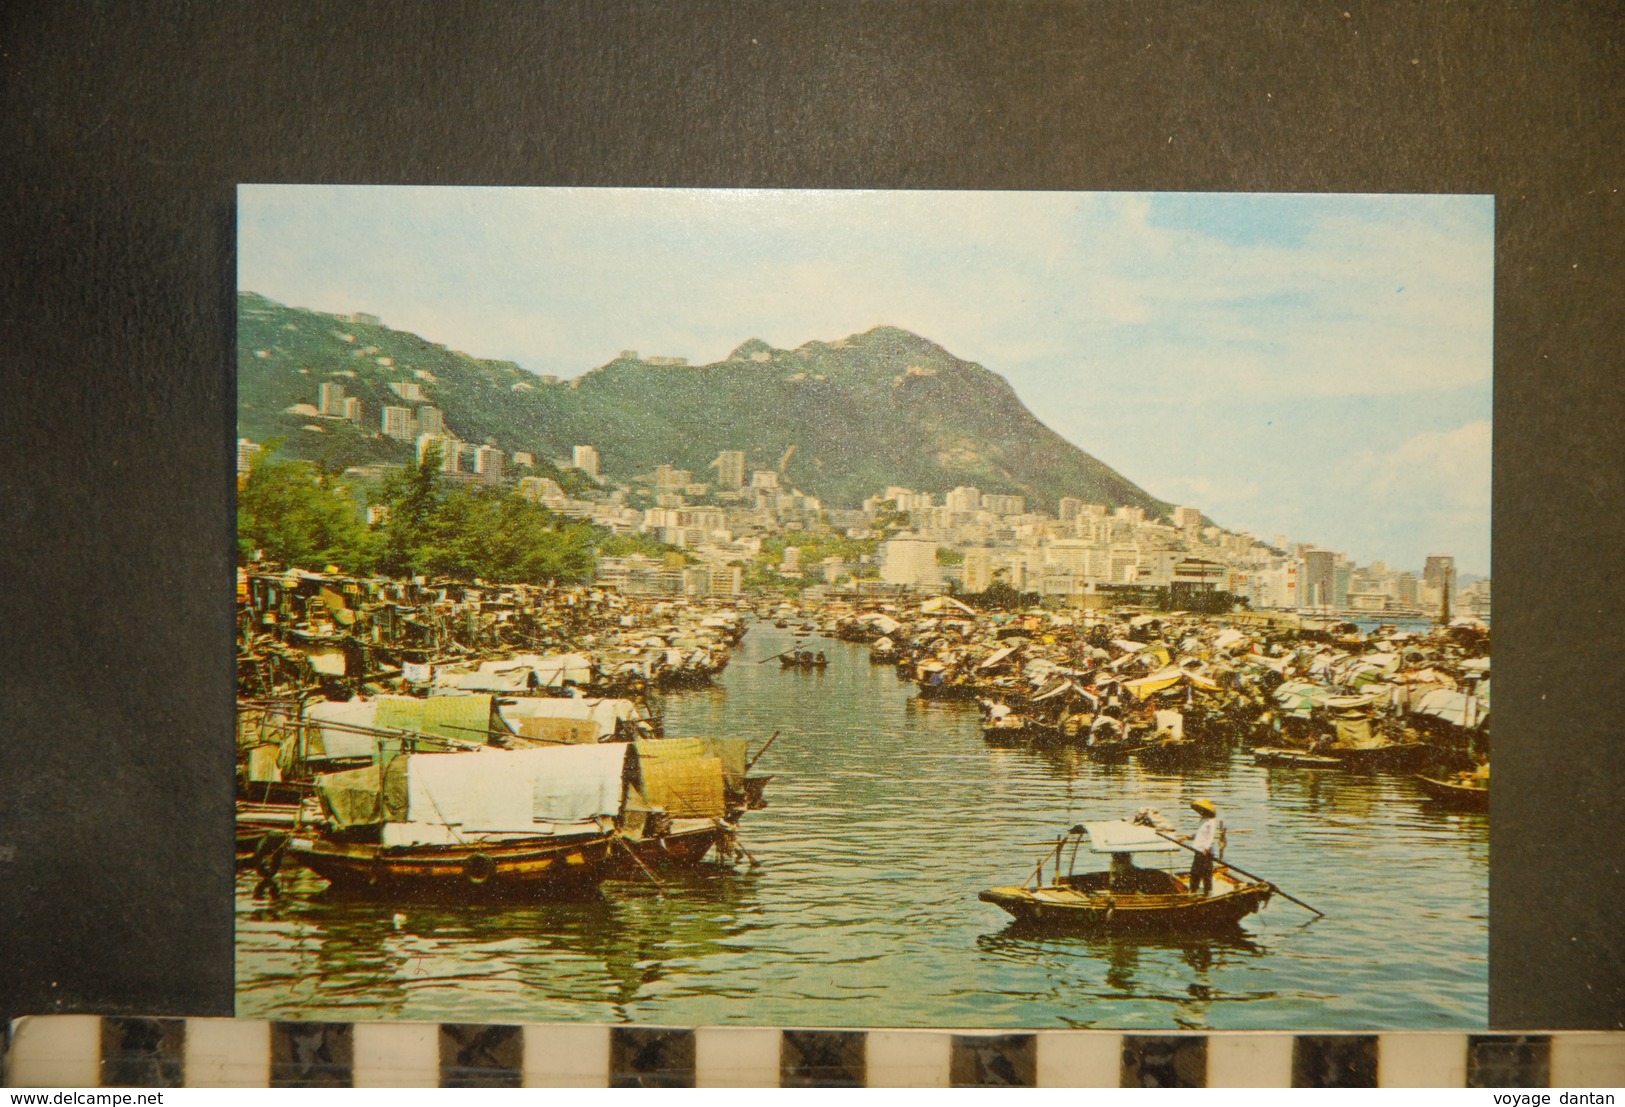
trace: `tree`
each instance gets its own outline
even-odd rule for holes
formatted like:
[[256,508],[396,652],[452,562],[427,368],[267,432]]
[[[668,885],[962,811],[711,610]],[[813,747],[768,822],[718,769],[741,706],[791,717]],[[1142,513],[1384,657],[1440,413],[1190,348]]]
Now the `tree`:
[[334,563],[349,571],[357,571],[366,560],[366,532],[350,488],[335,475],[324,472],[308,462],[276,460],[262,457],[241,487],[238,499],[238,532],[239,560],[246,562],[258,551],[273,561],[317,570]]
[[424,571],[417,557],[439,506],[441,450],[436,442],[427,447],[415,468],[391,474],[385,481],[378,500],[385,513],[384,521],[373,530],[371,546],[376,567],[389,575],[404,576]]

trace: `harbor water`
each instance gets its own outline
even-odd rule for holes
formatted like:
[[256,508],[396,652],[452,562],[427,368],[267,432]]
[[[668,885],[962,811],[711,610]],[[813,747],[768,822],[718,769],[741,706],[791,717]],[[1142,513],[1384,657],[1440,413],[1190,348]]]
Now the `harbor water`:
[[[586,902],[469,906],[339,900],[290,862],[276,899],[254,897],[256,876],[240,873],[237,885],[237,1015],[256,1018],[393,1019],[471,1022],[623,1022],[670,1025],[1339,1030],[1484,1028],[1488,1013],[1488,818],[1437,808],[1404,776],[1255,766],[1242,750],[1223,763],[1178,772],[1093,763],[1073,749],[992,748],[982,740],[975,704],[919,700],[889,666],[869,664],[868,649],[755,623],[715,687],[665,696],[666,733],[778,738],[754,772],[772,774],[767,809],[745,815],[740,839],[759,864],[609,881]],[[1018,932],[1001,910],[976,898],[985,887],[1021,883],[1058,833],[1081,821],[1126,817],[1149,805],[1194,830],[1189,800],[1215,801],[1230,832],[1227,858],[1327,913],[1320,920],[1279,896],[1230,938],[1098,938]],[[768,659],[799,641],[830,656],[825,671],[784,670]],[[1080,852],[1079,866],[1105,861]]]

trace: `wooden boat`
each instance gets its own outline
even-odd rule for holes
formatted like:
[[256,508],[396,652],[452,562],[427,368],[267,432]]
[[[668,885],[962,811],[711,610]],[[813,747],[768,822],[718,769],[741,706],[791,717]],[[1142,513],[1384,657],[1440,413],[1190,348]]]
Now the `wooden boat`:
[[1451,780],[1439,779],[1419,774],[1412,778],[1431,800],[1441,805],[1462,810],[1489,811],[1489,790],[1487,780],[1481,780],[1469,774],[1462,774]]
[[775,777],[771,774],[760,776],[747,776],[743,779],[745,806],[746,810],[758,810],[765,809],[768,805],[765,796],[765,789],[768,783]]
[[1146,766],[1157,769],[1180,768],[1195,764],[1209,755],[1211,751],[1201,743],[1191,738],[1162,737],[1153,739],[1131,751],[1130,755]]
[[1432,751],[1427,744],[1419,742],[1389,742],[1367,747],[1345,747],[1334,744],[1325,747],[1320,751],[1323,755],[1337,759],[1345,769],[1363,772],[1381,770],[1407,772],[1419,768]]
[[[1243,918],[1265,906],[1274,890],[1270,883],[1243,879],[1219,862],[1215,867],[1212,894],[1193,894],[1188,886],[1189,873],[1139,867],[1133,862],[1136,854],[1169,854],[1181,851],[1181,847],[1144,826],[1120,820],[1079,825],[1058,838],[1056,846],[1024,884],[984,890],[978,898],[1002,908],[1022,924],[1112,934],[1163,933],[1196,934],[1235,931]],[[1070,868],[1086,835],[1092,852],[1110,854],[1110,869],[1079,874]],[[1071,856],[1065,876],[1059,871],[1069,848]],[[1045,868],[1052,868],[1052,876],[1045,881]]]
[[235,854],[237,862],[244,863],[260,858],[260,847],[267,835],[276,834],[286,835],[303,821],[310,821],[302,813],[302,802],[286,803],[259,803],[239,798],[236,802],[235,829]]
[[1063,737],[1062,728],[1018,713],[1009,713],[984,724],[982,731],[983,738],[991,744],[1000,745],[1023,743],[1058,743]]
[[424,898],[468,899],[475,898],[548,899],[577,894],[595,887],[609,871],[615,840],[612,832],[599,829],[576,834],[472,837],[460,843],[389,846],[376,841],[349,841],[320,834],[294,836],[287,841],[287,854],[341,890]]
[[778,656],[782,668],[814,669],[821,669],[827,667],[828,663],[827,658],[805,657],[789,653]]
[[613,872],[617,875],[628,875],[641,864],[648,867],[681,866],[697,865],[715,849],[721,850],[731,839],[732,830],[722,819],[673,819],[660,828],[660,832],[649,837],[626,834],[617,855],[612,855]]
[[1276,747],[1260,747],[1253,751],[1254,764],[1277,767],[1318,768],[1339,768],[1343,766],[1343,762],[1336,758],[1314,754],[1304,750]]

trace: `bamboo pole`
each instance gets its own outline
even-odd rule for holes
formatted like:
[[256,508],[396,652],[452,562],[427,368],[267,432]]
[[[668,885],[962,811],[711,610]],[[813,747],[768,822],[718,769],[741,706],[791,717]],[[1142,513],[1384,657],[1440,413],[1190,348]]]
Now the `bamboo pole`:
[[[1273,882],[1264,879],[1227,861],[1217,862],[1256,882],[1267,884],[1272,890],[1288,900],[1310,911],[1318,917],[1325,917],[1325,913],[1286,892]],[[1200,852],[1186,842],[1153,829],[1153,833],[1195,854]]]

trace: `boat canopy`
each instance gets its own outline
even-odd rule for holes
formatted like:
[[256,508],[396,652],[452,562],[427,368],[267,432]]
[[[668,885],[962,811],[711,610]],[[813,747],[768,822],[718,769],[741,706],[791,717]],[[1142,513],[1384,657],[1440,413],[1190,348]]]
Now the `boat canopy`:
[[1004,647],[996,650],[978,665],[978,669],[988,669],[1007,659],[1016,652],[1017,647]]
[[1160,836],[1153,828],[1122,820],[1083,823],[1090,840],[1091,852],[1102,853],[1172,852],[1181,849],[1179,844]]
[[625,742],[510,751],[485,750],[463,753],[410,755],[407,759],[407,803],[410,821],[450,825],[464,831],[550,833],[550,824],[576,824],[620,812],[624,761],[628,747]]
[[374,724],[377,728],[407,731],[429,735],[459,743],[485,743],[488,739],[491,727],[492,697],[485,694],[438,696],[422,699],[413,697],[388,695],[378,697]]
[[535,697],[518,697],[498,701],[498,711],[502,719],[517,733],[527,737],[542,738],[552,737],[552,729],[542,724],[542,720],[565,720],[589,722],[593,724],[592,742],[615,736],[618,721],[641,721],[642,716],[634,702],[626,699]]

